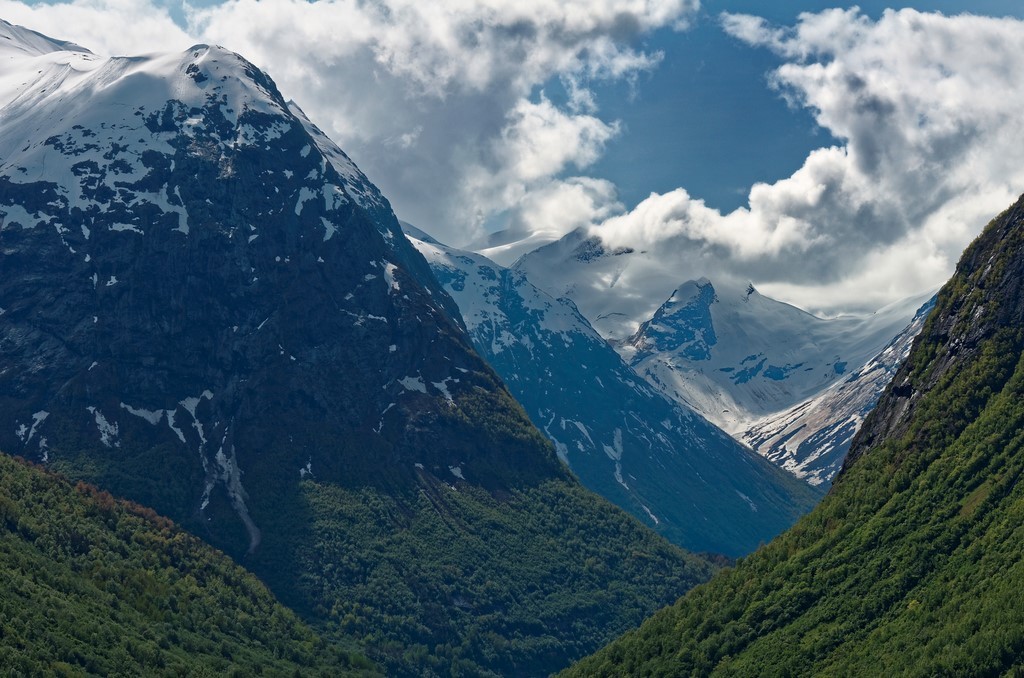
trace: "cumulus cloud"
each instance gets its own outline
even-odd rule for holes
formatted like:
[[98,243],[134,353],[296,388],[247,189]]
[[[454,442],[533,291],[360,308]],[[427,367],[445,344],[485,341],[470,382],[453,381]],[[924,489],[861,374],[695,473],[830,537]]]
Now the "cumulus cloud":
[[[312,3],[301,0],[232,0],[188,14],[191,29],[208,40],[224,44],[265,65],[287,95],[292,97],[340,143],[389,197],[401,216],[454,245],[481,239],[498,218],[511,228],[538,199],[529,196],[564,181],[563,174],[585,168],[599,157],[606,143],[619,132],[616,123],[600,119],[590,83],[633,78],[657,65],[662,56],[635,48],[640,37],[658,28],[682,28],[698,6],[697,0],[457,0],[443,2],[328,0]],[[557,106],[542,94],[543,86],[559,80],[569,94],[566,105]],[[534,229],[557,236],[567,231],[551,222]]]
[[0,16],[9,22],[27,27],[56,39],[70,40],[101,55],[130,55],[169,50],[183,50],[197,42],[172,20],[166,8],[147,1],[129,0],[80,0],[75,2],[31,3],[9,0],[0,0]]
[[[583,223],[580,219],[582,204],[590,208],[587,222],[599,214],[609,212],[608,202],[614,198],[614,189],[608,183],[584,178],[557,179],[563,172],[570,169],[581,170],[595,162],[602,154],[606,143],[618,134],[618,125],[606,123],[595,116],[561,110],[542,95],[538,103],[520,99],[508,114],[498,137],[482,149],[477,149],[477,158],[464,166],[458,202],[460,208],[475,216],[474,226],[479,226],[489,217],[504,217],[506,223],[500,233],[479,236],[472,245],[482,247],[512,240],[526,240],[534,246],[554,240]],[[491,251],[504,263],[508,263],[509,251]],[[522,251],[526,243],[521,241],[514,250]]]
[[549,180],[524,192],[511,210],[505,228],[478,240],[472,247],[500,264],[510,265],[524,254],[543,245],[557,240],[566,233],[583,228],[622,212],[625,208],[617,199],[616,187],[609,181],[587,177],[570,177],[566,179]]
[[[796,27],[780,28],[752,16],[724,15],[723,26],[733,37],[775,52],[786,61],[770,75],[770,83],[795,106],[806,107],[840,145],[814,150],[796,173],[780,182],[752,186],[747,206],[723,215],[681,189],[649,198],[632,210],[595,224],[592,231],[612,246],[658,251],[659,258],[681,264],[663,267],[677,276],[712,275],[703,256],[712,251],[718,276],[755,280],[761,290],[818,310],[874,307],[942,284],[971,237],[1024,190],[1024,52],[1024,21],[963,15],[952,17],[909,10],[887,11],[875,21],[852,9],[801,15]],[[665,295],[682,280],[663,279],[648,293]]]

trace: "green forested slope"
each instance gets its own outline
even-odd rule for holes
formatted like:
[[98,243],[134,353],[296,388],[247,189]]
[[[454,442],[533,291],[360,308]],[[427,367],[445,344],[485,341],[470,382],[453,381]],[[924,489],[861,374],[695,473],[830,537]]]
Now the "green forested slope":
[[295,560],[276,572],[275,581],[293,592],[298,608],[323,621],[325,632],[358,639],[370,656],[384,665],[388,675],[545,676],[639,624],[648,614],[709,577],[714,569],[706,561],[684,553],[620,510],[574,483],[554,480],[496,497],[465,482],[452,486],[424,477],[420,491],[384,494],[366,487],[355,490],[307,481],[301,488],[313,516],[311,534],[296,533]]
[[795,527],[594,656],[578,663],[567,675],[1003,675],[1017,671],[1024,660],[1024,487],[1018,482],[1024,470],[1024,210],[1020,202],[994,221],[966,252],[908,359],[856,440],[844,470],[827,498]]
[[371,673],[372,665],[365,659],[329,646],[278,602],[258,580],[224,556],[146,508],[113,499],[109,494],[82,484],[74,486],[62,478],[0,454],[0,675],[220,676],[227,675],[338,675]]

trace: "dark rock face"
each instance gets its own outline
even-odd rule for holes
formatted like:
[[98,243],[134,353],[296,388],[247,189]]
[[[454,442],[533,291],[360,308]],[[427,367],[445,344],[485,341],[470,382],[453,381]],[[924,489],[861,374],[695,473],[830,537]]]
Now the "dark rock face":
[[916,359],[903,364],[880,399],[852,444],[839,477],[867,451],[882,441],[903,435],[914,418],[923,396],[943,383],[946,375],[952,367],[970,364],[979,359],[979,347],[997,335],[1007,335],[1006,343],[1020,348],[1024,322],[1024,240],[1020,237],[1024,220],[1024,197],[992,222],[963,255],[951,280],[939,294],[936,306],[914,343],[912,354]]
[[[194,480],[191,511],[204,516],[211,502],[226,502],[245,526],[250,550],[259,544],[261,531],[251,515],[252,489],[280,477],[299,478],[301,469],[325,480],[402,482],[422,468],[446,474],[451,466],[489,486],[563,473],[541,440],[489,440],[458,406],[463,396],[486,400],[526,423],[449,315],[452,304],[402,234],[388,204],[337,147],[282,100],[272,82],[239,56],[199,46],[184,55],[174,77],[192,99],[140,103],[119,123],[73,124],[29,143],[65,163],[69,174],[28,179],[36,170],[10,162],[0,172],[0,448],[55,464],[88,449],[134,475],[149,462]],[[166,506],[162,474],[154,472],[139,496],[178,516],[183,506]]]
[[677,352],[689,360],[696,361],[709,360],[710,350],[717,342],[710,306],[717,300],[715,290],[710,281],[703,279],[676,290],[672,295],[657,311],[652,319],[642,324],[634,336],[626,341],[637,348],[634,360],[638,362],[653,352]]

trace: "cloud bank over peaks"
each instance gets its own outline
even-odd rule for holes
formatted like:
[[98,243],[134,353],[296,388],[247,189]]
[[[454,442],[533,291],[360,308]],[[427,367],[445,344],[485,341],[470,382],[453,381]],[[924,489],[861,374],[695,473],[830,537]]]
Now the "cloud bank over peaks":
[[[792,176],[772,184],[757,184],[750,189],[748,206],[723,215],[681,189],[651,196],[629,211],[594,223],[590,230],[610,246],[650,250],[677,279],[660,281],[662,297],[684,278],[714,273],[701,268],[713,260],[720,276],[755,280],[763,292],[815,310],[869,309],[940,285],[951,273],[961,251],[991,218],[1024,191],[1024,115],[1024,21],[889,10],[875,21],[852,9],[801,15],[795,27],[779,28],[751,15],[722,15],[722,25],[730,35],[751,45],[772,50],[785,61],[769,75],[771,85],[794,106],[806,107],[840,145],[814,150]],[[659,276],[645,275],[645,285]]]
[[173,22],[165,3],[148,0],[80,0],[68,2],[36,3],[17,0],[0,0],[0,19],[37,31],[55,39],[72,41],[99,55],[116,56],[147,54],[157,51],[184,50],[199,41]]
[[[939,285],[949,274],[962,249],[986,222],[1024,189],[1024,21],[889,10],[875,21],[855,9],[802,14],[794,26],[773,26],[757,16],[724,14],[721,28],[743,44],[769,50],[784,62],[767,76],[769,84],[794,107],[805,108],[837,143],[812,151],[792,177],[751,187],[746,207],[722,215],[682,187],[624,207],[614,185],[591,170],[608,146],[623,135],[619,124],[602,116],[595,83],[630,82],[658,66],[664,55],[641,46],[654,31],[683,30],[697,15],[699,0],[452,0],[440,3],[405,0],[232,0],[198,8],[173,0],[67,0],[41,4],[0,0],[0,17],[109,55],[184,49],[196,42],[225,45],[265,69],[386,193],[400,216],[455,246],[475,245],[502,262],[578,228],[605,239],[610,248],[645,252],[643,270],[610,277],[632,299],[663,300],[681,281],[702,276],[754,281],[761,291],[813,310],[833,311],[876,307]],[[173,23],[168,7],[184,7],[185,27]]]

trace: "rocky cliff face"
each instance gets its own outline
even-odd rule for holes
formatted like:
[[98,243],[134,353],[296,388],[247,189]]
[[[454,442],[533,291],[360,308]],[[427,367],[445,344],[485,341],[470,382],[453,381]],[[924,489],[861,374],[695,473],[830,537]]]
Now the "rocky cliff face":
[[1020,237],[1024,218],[1024,199],[997,217],[965,252],[952,279],[939,294],[935,308],[915,341],[912,359],[903,364],[880,399],[851,448],[843,467],[843,473],[864,454],[882,441],[902,436],[916,416],[919,406],[929,392],[945,385],[950,371],[979,360],[982,350],[994,341],[1007,342],[1011,353],[1019,349],[1018,340],[1024,330],[1024,240]]

